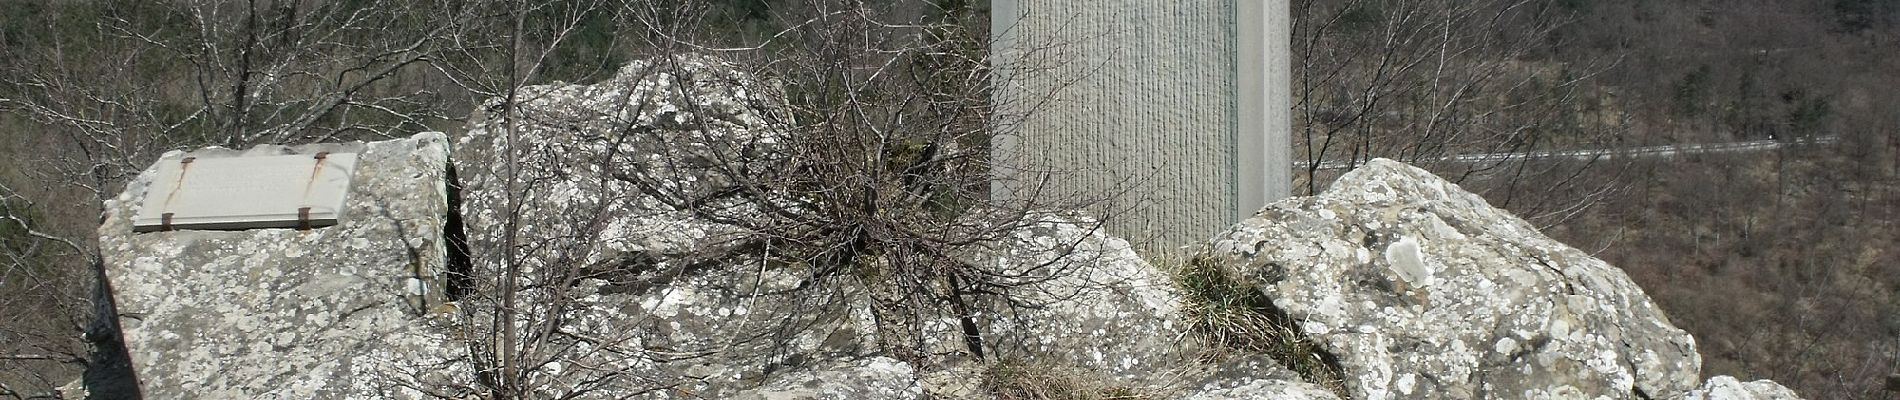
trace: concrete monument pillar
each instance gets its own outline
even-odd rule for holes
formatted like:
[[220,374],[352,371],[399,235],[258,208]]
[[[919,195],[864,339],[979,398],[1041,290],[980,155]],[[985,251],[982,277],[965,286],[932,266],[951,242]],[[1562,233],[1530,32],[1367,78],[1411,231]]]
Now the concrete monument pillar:
[[1031,195],[1063,199],[1108,199],[1091,211],[1107,218],[1110,233],[1129,239],[1150,253],[1172,253],[1175,248],[1204,242],[1209,236],[1257,211],[1268,202],[1288,196],[1290,183],[1290,20],[1287,0],[1094,0],[998,0],[992,3],[992,61],[998,117],[994,155],[999,167],[996,195],[1008,198]]

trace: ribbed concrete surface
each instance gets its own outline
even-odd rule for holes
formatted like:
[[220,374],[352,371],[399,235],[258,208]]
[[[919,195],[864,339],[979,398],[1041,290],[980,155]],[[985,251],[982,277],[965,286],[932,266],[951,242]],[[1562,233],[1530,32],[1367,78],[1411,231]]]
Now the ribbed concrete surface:
[[[1126,238],[1149,253],[1170,254],[1175,247],[1205,242],[1210,235],[1256,210],[1261,204],[1239,205],[1242,190],[1260,191],[1259,185],[1245,186],[1243,179],[1260,180],[1257,173],[1245,177],[1240,172],[1242,161],[1259,156],[1259,140],[1240,140],[1241,118],[1260,113],[1240,111],[1238,47],[1248,42],[1239,39],[1239,0],[1164,1],[1160,0],[1027,0],[995,2],[993,32],[999,41],[994,47],[1000,128],[1015,134],[999,139],[996,156],[1004,165],[1025,169],[1019,176],[1053,173],[1051,191],[1040,195],[1055,199],[1112,198],[1092,211],[1106,217],[1112,234]],[[1004,196],[1027,196],[1028,189],[1019,186],[1000,189]]]

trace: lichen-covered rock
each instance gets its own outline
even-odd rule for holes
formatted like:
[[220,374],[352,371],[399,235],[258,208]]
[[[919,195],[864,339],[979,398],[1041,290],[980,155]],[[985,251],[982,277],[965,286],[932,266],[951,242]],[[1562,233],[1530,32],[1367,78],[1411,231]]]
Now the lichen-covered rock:
[[1800,398],[1795,392],[1775,382],[1768,380],[1760,380],[1744,383],[1730,376],[1723,375],[1710,378],[1700,387],[1685,395],[1684,400],[1799,400]]
[[1701,363],[1690,336],[1672,324],[1622,271],[1546,237],[1525,222],[1425,171],[1388,160],[1376,160],[1340,178],[1322,195],[1278,201],[1219,236],[1202,256],[1220,263],[1230,275],[1258,287],[1282,311],[1299,322],[1301,331],[1339,359],[1351,397],[1358,399],[1429,398],[1644,398],[1684,393],[1697,383]]
[[[785,134],[769,122],[776,101],[765,95],[773,91],[732,66],[710,57],[681,55],[672,62],[639,60],[623,67],[615,77],[592,85],[556,84],[522,87],[512,121],[497,99],[484,108],[497,113],[479,113],[455,145],[455,158],[468,201],[464,210],[478,242],[500,235],[512,216],[517,236],[542,240],[558,239],[588,248],[570,251],[577,262],[593,262],[637,254],[655,258],[692,253],[746,233],[699,217],[644,194],[647,189],[692,192],[721,190],[728,182],[715,182],[719,175],[703,171],[725,161],[753,164],[733,167],[765,169],[777,158],[771,147]],[[745,218],[751,209],[739,203],[724,217]],[[635,180],[673,185],[665,188],[642,188]],[[530,261],[563,259],[559,257],[523,257]]]
[[1250,399],[1339,399],[1334,393],[1323,387],[1307,382],[1295,372],[1283,366],[1280,362],[1262,354],[1248,355],[1231,355],[1220,362],[1206,367],[1211,374],[1200,381],[1182,388],[1183,393],[1177,398],[1203,400]]
[[[433,398],[416,388],[455,385],[473,376],[460,346],[449,345],[443,323],[452,322],[453,314],[431,313],[433,305],[421,303],[445,263],[444,223],[448,213],[444,175],[448,154],[446,138],[438,133],[424,133],[408,139],[367,143],[259,147],[243,152],[211,148],[190,153],[199,158],[245,155],[311,154],[320,151],[358,153],[343,219],[337,225],[309,230],[269,229],[132,233],[132,222],[157,171],[151,167],[127,185],[123,194],[105,204],[106,217],[100,229],[100,245],[123,318],[125,340],[146,398]],[[157,162],[178,162],[185,153],[172,151]]]
[[730,398],[738,400],[817,400],[889,399],[896,400],[924,398],[924,391],[919,385],[913,369],[905,363],[882,356],[815,369],[803,370],[789,373],[773,378],[760,388],[741,392]]
[[975,362],[964,362],[946,365],[940,365],[929,371],[921,372],[917,380],[927,398],[938,400],[992,400],[995,396],[984,385],[984,370],[992,365]]
[[1180,398],[1187,400],[1242,400],[1246,399],[1269,400],[1335,400],[1339,399],[1332,392],[1313,384],[1295,380],[1261,379],[1252,379],[1240,384],[1232,386],[1207,388]]
[[1175,377],[1163,377],[1159,372],[1185,367],[1195,357],[1194,348],[1182,340],[1187,336],[1181,300],[1170,277],[1137,255],[1127,241],[1104,234],[1098,222],[1047,215],[1030,216],[1022,228],[980,252],[982,262],[993,271],[1013,303],[991,302],[979,318],[984,340],[996,359],[1017,359],[1032,364],[1058,365],[1094,373],[1121,385],[1150,386],[1168,383]]
[[[673,59],[630,63],[609,80],[590,85],[559,84],[522,87],[516,122],[498,114],[478,117],[454,149],[477,284],[468,306],[483,321],[501,311],[505,296],[514,296],[516,330],[546,343],[521,352],[536,394],[557,398],[583,392],[588,398],[722,398],[759,385],[776,375],[837,359],[855,359],[874,349],[862,343],[872,326],[850,286],[815,280],[807,269],[734,254],[763,254],[754,232],[717,222],[717,218],[752,218],[753,206],[738,202],[710,216],[683,210],[650,194],[652,190],[693,193],[713,192],[729,186],[705,168],[770,168],[772,144],[782,133],[769,123],[770,89],[732,66],[706,56],[681,56]],[[517,277],[511,292],[501,280],[510,268]],[[642,187],[636,181],[677,185],[662,188]],[[641,174],[664,179],[637,179],[621,174]]]

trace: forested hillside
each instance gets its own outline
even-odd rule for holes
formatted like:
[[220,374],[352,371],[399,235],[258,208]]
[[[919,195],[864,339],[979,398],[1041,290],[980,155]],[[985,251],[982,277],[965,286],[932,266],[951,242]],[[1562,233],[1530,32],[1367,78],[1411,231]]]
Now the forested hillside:
[[1631,112],[1630,135],[1652,143],[1838,137],[1838,143],[1771,152],[1636,162],[1616,194],[1558,228],[1555,235],[1583,248],[1602,248],[1598,255],[1630,272],[1682,326],[1699,337],[1708,373],[1748,373],[1781,381],[1814,398],[1890,398],[1894,392],[1880,392],[1881,378],[1900,370],[1900,226],[1900,116],[1900,93],[1890,89],[1900,80],[1896,22],[1900,1],[1831,0],[1823,1],[1658,2],[1635,1],[1593,5],[1570,35],[1594,48],[1610,42],[1624,49],[1623,64],[1603,76]]
[[[1317,1],[1296,3],[1297,154],[1328,161],[1390,157],[1424,164],[1543,226],[1557,237],[1627,270],[1680,325],[1698,337],[1708,374],[1759,376],[1788,384],[1811,398],[1889,398],[1880,381],[1900,368],[1900,253],[1893,249],[1900,239],[1900,97],[1892,88],[1900,79],[1899,2],[1878,0],[1747,1]],[[1538,161],[1430,162],[1445,155],[1538,150],[1610,149],[1685,143],[1715,143],[1770,139],[1795,144],[1773,151],[1646,158],[1550,159]],[[1308,169],[1314,188],[1323,188],[1329,171]]]
[[[1776,379],[1811,398],[1890,398],[1881,381],[1900,369],[1900,118],[1900,0],[1294,0],[1294,125],[1297,195],[1318,192],[1336,173],[1319,163],[1391,158],[1426,166],[1628,272],[1676,323],[1694,334],[1705,358],[1705,373]],[[431,129],[457,133],[479,104],[526,83],[595,81],[673,40],[717,45],[694,49],[752,62],[769,75],[774,56],[801,43],[787,31],[830,2],[822,0],[606,1],[537,2],[353,0],[117,0],[83,1],[0,0],[0,206],[0,399],[26,396],[76,379],[87,353],[79,334],[89,316],[90,266],[101,202],[164,151],[184,148],[389,138]],[[1775,140],[1791,144],[1775,151],[1665,157],[1434,162],[1450,155],[1744,141]],[[989,6],[982,0],[885,0],[873,6],[897,20],[926,20],[983,31]],[[962,73],[982,68],[950,54],[918,68]],[[936,43],[958,42],[977,55],[985,38],[928,29]],[[680,17],[707,22],[692,30],[655,30]],[[974,85],[957,73],[944,73],[931,84]],[[854,46],[825,49],[843,59]]]

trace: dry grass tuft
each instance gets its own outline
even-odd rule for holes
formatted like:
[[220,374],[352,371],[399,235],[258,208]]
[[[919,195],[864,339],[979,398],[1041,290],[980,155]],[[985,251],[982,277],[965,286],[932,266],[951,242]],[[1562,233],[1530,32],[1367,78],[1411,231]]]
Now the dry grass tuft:
[[1190,322],[1190,331],[1210,346],[1209,358],[1220,358],[1235,353],[1250,353],[1267,354],[1308,381],[1326,388],[1343,398],[1347,398],[1342,373],[1335,360],[1299,331],[1296,324],[1259,291],[1230,277],[1212,262],[1197,258],[1183,264],[1174,274],[1177,285],[1182,289]]
[[1015,360],[1005,360],[992,365],[983,372],[982,380],[984,388],[1000,400],[1146,400],[1155,398],[1130,387],[1111,385],[1070,370],[1043,365],[1034,365]]

